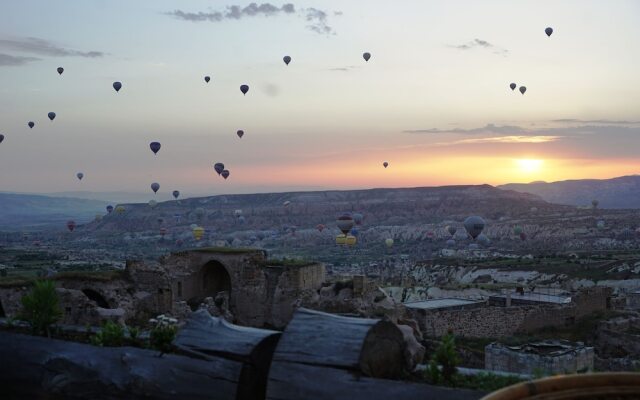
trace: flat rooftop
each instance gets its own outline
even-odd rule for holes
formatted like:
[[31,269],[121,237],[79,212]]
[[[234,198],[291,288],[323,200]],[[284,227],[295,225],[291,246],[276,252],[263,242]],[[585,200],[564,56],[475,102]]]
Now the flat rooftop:
[[470,300],[466,299],[454,298],[441,298],[439,299],[431,299],[417,302],[403,303],[406,307],[410,308],[421,309],[436,309],[470,305],[475,304],[482,303],[482,301]]
[[[564,304],[571,303],[571,296],[565,296],[548,294],[533,292],[526,292],[523,294],[516,292],[510,294],[511,299],[516,301],[519,300],[523,300],[527,301],[545,303]],[[492,295],[491,297],[496,298],[506,298],[506,295]]]

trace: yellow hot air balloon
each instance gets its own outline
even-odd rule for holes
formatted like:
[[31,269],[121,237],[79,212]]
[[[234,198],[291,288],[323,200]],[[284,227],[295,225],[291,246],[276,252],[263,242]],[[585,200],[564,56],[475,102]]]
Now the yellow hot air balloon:
[[346,245],[352,246],[356,244],[357,240],[357,239],[355,236],[351,235],[347,235],[346,240]]
[[395,241],[391,238],[389,238],[385,240],[385,242],[386,246],[390,248],[391,247],[393,246],[394,242]]
[[115,209],[116,213],[121,214],[125,212],[125,207],[120,205],[118,205]]
[[198,241],[201,239],[205,231],[204,228],[198,226],[198,227],[193,228],[192,232],[193,234],[194,239]]
[[342,245],[346,244],[347,239],[346,235],[342,234],[340,234],[336,236],[336,244],[338,245]]

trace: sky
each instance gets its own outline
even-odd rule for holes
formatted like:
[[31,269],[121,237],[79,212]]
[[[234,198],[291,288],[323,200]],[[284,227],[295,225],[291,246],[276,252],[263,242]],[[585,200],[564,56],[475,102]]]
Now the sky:
[[[0,2],[0,133],[6,137],[0,145],[0,191],[38,192],[99,191],[151,192],[150,183],[160,182],[159,196],[168,196],[174,189],[190,195],[276,191],[523,182],[612,177],[637,173],[640,168],[637,152],[640,142],[640,24],[640,1],[361,1],[243,2],[236,1],[102,0],[18,0]],[[214,162],[223,162],[230,171],[230,179],[224,180],[213,171]],[[149,150],[149,141],[160,141],[163,146],[156,156]],[[509,88],[511,81],[528,89],[524,95]],[[251,86],[245,97],[239,90],[241,83]],[[116,94],[112,82],[121,81],[124,87]],[[293,59],[287,67],[281,58],[287,54]],[[549,38],[544,31],[548,25],[555,30]],[[46,117],[51,110],[57,115],[53,122]],[[362,53],[371,52],[371,59],[365,63]],[[246,133],[241,140],[235,134],[240,128]],[[74,176],[83,171],[82,182]]]

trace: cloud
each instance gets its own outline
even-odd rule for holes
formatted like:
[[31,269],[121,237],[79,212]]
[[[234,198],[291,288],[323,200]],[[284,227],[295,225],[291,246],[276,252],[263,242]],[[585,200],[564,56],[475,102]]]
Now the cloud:
[[442,146],[447,145],[470,144],[497,143],[544,143],[556,141],[562,139],[562,136],[541,135],[531,136],[519,136],[502,136],[479,138],[464,139],[448,142],[437,143],[433,144]]
[[10,50],[15,51],[40,55],[44,56],[61,57],[73,56],[91,58],[102,57],[105,53],[98,51],[91,51],[85,52],[61,47],[49,41],[33,37],[25,37],[27,38],[4,39],[0,39],[0,49]]
[[346,66],[342,67],[336,67],[328,68],[329,71],[350,72],[349,71],[360,67],[354,66]]
[[624,125],[629,125],[640,124],[640,121],[626,120],[617,120],[599,119],[593,120],[571,119],[555,119],[550,122],[563,123],[576,123],[589,124]]
[[39,61],[39,58],[32,57],[14,56],[7,54],[0,53],[0,66],[21,66],[34,61]]
[[310,30],[320,34],[335,34],[335,31],[328,25],[327,20],[327,13],[321,10],[314,8],[308,8],[303,11],[306,13],[306,20],[310,23],[306,26]]
[[464,44],[456,45],[448,45],[450,47],[461,50],[470,50],[476,48],[480,48],[487,49],[491,50],[494,54],[497,54],[506,56],[509,52],[508,50],[495,45],[487,41],[480,39],[476,38]]
[[[194,22],[220,22],[226,20],[238,20],[249,17],[262,16],[267,17],[285,14],[296,14],[304,19],[308,22],[307,29],[320,34],[335,34],[335,32],[328,22],[328,12],[311,7],[297,11],[292,3],[287,3],[279,7],[269,3],[251,3],[244,7],[236,5],[227,6],[224,11],[196,12],[187,12],[180,10],[175,10],[166,14],[182,20]],[[342,15],[341,11],[334,11],[333,15],[337,16]]]
[[509,134],[507,135],[522,134],[528,132],[526,129],[518,126],[511,126],[507,125],[503,126],[498,126],[494,124],[488,124],[485,126],[480,128],[464,129],[443,129],[433,128],[427,129],[405,130],[402,132],[407,133],[431,133],[435,134],[444,133],[465,134],[467,135],[474,134]]

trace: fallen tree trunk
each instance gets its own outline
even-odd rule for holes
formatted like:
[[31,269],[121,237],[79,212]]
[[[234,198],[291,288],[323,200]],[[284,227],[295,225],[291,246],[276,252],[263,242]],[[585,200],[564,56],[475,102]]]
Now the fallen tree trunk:
[[119,399],[214,399],[235,400],[242,362],[224,359],[207,361],[169,354],[159,357],[159,352],[128,347],[108,348],[12,333],[0,332],[0,398],[7,399]]
[[402,330],[396,325],[387,321],[339,316],[301,308],[297,310],[281,337],[273,357],[267,389],[267,400],[289,400],[300,399],[315,400],[338,399],[361,400],[395,400],[436,399],[443,400],[464,399],[479,399],[482,394],[474,391],[456,390],[427,385],[371,378],[376,377],[396,377],[405,372],[406,363],[405,356],[406,345]]

